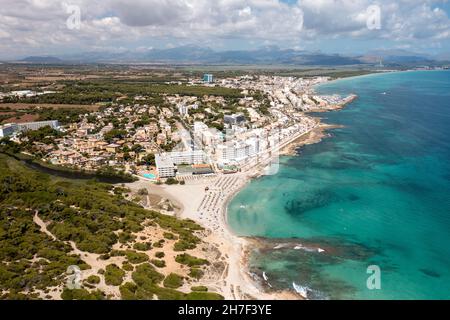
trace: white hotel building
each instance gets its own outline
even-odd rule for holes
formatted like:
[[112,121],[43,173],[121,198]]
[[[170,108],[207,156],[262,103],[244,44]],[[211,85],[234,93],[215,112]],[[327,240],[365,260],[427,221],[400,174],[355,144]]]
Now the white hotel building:
[[159,155],[155,155],[155,161],[156,163],[157,171],[159,178],[166,178],[175,177],[175,166],[171,158],[167,154],[163,155],[157,154]]
[[253,137],[243,141],[234,141],[218,145],[215,149],[216,159],[218,163],[223,165],[231,163],[237,163],[246,161],[249,158],[257,156],[261,152],[266,148],[267,143],[263,141],[258,137]]
[[172,160],[173,163],[177,165],[184,164],[190,164],[188,165],[197,164],[201,164],[205,163],[206,158],[205,153],[201,150],[196,150],[190,151],[173,152],[170,152],[168,155]]
[[10,136],[18,132],[21,132],[31,130],[37,130],[44,127],[49,126],[54,129],[60,128],[59,127],[59,122],[56,120],[51,120],[49,121],[42,121],[26,123],[12,124],[7,124],[0,126],[0,138]]

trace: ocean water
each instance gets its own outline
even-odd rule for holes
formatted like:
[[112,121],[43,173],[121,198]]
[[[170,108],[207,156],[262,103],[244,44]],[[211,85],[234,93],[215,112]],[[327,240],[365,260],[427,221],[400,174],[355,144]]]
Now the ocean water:
[[[293,288],[292,282],[307,288],[312,299],[450,299],[450,71],[420,71],[373,75],[341,80],[321,86],[316,90],[324,94],[338,93],[343,94],[356,93],[360,98],[343,110],[319,115],[327,123],[345,126],[328,132],[332,135],[320,143],[300,148],[297,156],[282,157],[279,173],[254,180],[233,199],[228,208],[228,224],[238,235],[262,237],[266,246],[253,252],[250,261],[250,270],[261,279],[264,271],[272,288]],[[380,266],[381,274],[381,290],[368,290],[366,282],[369,276],[367,268],[372,265]],[[326,251],[318,253],[318,247]]]

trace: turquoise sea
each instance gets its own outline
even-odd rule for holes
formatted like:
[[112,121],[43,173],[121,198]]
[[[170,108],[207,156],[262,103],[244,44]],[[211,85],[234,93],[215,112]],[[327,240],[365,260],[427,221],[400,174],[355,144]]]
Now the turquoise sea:
[[[265,246],[253,252],[249,262],[251,272],[263,282],[263,271],[268,279],[267,284],[276,289],[293,289],[293,282],[307,288],[309,296],[314,299],[450,299],[450,71],[418,71],[372,75],[335,81],[317,88],[318,92],[324,94],[343,94],[356,93],[360,98],[342,110],[318,115],[327,123],[345,126],[328,132],[332,135],[320,143],[300,148],[297,156],[282,157],[279,173],[254,180],[233,199],[228,208],[228,222],[237,235],[260,237],[264,240]],[[366,285],[369,265],[378,265],[381,271],[381,290],[369,290]],[[318,247],[326,251],[318,253]]]

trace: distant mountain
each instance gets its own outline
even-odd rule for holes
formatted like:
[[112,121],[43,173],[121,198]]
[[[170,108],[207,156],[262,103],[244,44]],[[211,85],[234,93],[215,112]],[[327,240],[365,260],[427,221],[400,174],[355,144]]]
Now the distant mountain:
[[431,57],[402,50],[384,50],[372,51],[365,55],[353,56],[348,56],[337,54],[329,54],[320,52],[302,51],[290,49],[281,49],[275,46],[264,47],[251,50],[239,50],[215,51],[207,47],[193,46],[192,45],[163,49],[150,49],[135,51],[130,50],[118,52],[89,52],[66,55],[59,58],[51,57],[29,57],[22,60],[22,62],[33,63],[144,63],[167,64],[239,64],[246,65],[250,64],[271,65],[318,66],[375,65],[382,61],[385,66],[394,66],[403,65],[408,66],[430,64],[435,60]]
[[67,56],[63,57],[65,61],[114,63],[121,62],[162,63],[201,64],[276,64],[299,65],[314,65],[335,66],[361,64],[366,63],[357,58],[344,56],[336,54],[328,54],[317,52],[298,51],[291,49],[280,49],[277,47],[265,47],[252,50],[239,50],[215,51],[207,47],[191,46],[184,46],[180,47],[165,49],[151,49],[139,52],[133,51],[127,51],[118,53],[104,52],[91,52]]
[[443,61],[450,62],[450,52],[443,52],[445,53],[441,53],[437,55],[436,55],[435,59],[437,59],[439,61]]
[[64,61],[59,58],[50,56],[29,56],[19,61],[22,62],[29,63],[33,63],[52,64],[61,63]]
[[385,65],[408,65],[429,64],[434,62],[434,59],[430,56],[426,54],[423,54],[400,49],[393,49],[389,50],[375,50],[368,53],[362,58],[363,61],[376,63],[381,61]]

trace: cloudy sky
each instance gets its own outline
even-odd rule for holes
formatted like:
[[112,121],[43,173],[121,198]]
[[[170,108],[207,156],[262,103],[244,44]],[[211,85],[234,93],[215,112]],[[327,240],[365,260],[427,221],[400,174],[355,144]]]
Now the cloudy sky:
[[[151,48],[167,48],[185,45],[200,45],[217,50],[242,49],[251,49],[269,45],[302,50],[320,50],[324,52],[349,53],[362,53],[376,49],[402,49],[433,54],[450,52],[450,3],[445,0],[255,0],[18,0],[0,0],[0,59],[16,58],[32,55],[58,55],[89,51],[104,51],[147,50]],[[80,13],[80,25],[77,19],[78,8]]]

